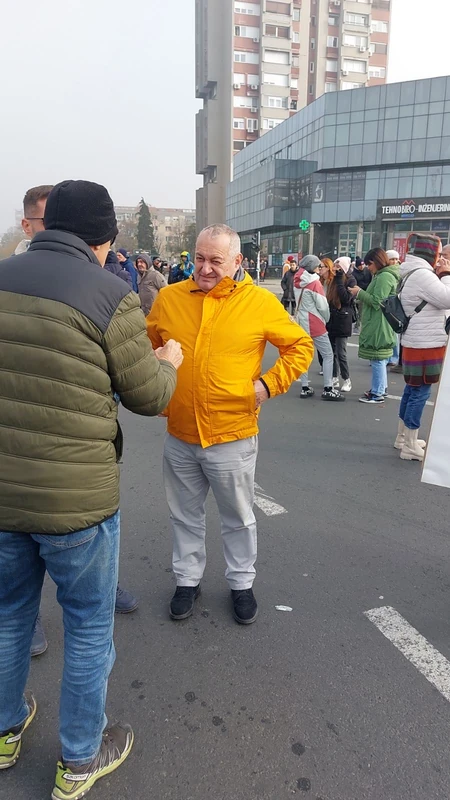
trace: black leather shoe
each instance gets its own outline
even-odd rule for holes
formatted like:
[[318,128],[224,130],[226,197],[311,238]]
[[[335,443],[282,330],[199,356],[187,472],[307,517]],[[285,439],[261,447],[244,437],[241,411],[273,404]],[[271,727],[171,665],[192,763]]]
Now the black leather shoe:
[[254,623],[258,615],[258,609],[257,602],[254,596],[252,589],[248,589],[244,590],[231,590],[233,604],[234,616],[235,619],[238,623],[247,625]]
[[182,620],[187,618],[193,614],[195,600],[200,596],[201,592],[200,585],[196,586],[197,587],[178,586],[170,604],[170,615],[173,620]]

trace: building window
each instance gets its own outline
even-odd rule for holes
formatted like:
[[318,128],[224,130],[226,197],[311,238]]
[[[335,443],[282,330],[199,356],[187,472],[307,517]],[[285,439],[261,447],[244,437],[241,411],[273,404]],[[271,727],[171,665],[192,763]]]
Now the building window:
[[234,118],[233,121],[233,128],[236,129],[241,129],[241,130],[245,129],[245,119],[243,118]]
[[335,15],[329,15],[328,20],[329,27],[330,26],[338,26],[339,24],[339,17]]
[[291,78],[291,88],[294,89],[298,89],[298,79],[296,78]]
[[348,72],[361,73],[366,73],[367,69],[367,65],[366,61],[362,60],[348,59],[343,59],[343,70]]
[[233,144],[233,147],[234,151],[240,151],[244,149],[246,145],[246,142],[243,140],[235,140]]
[[285,65],[289,65],[289,59],[290,55],[288,51],[280,51],[265,49],[264,56],[265,62],[276,64]]
[[248,119],[247,122],[247,130],[249,133],[253,133],[257,131],[259,126],[259,121],[256,119]]
[[244,63],[255,63],[255,64],[259,63],[259,53],[256,53],[244,51],[234,51],[234,61]]
[[328,36],[327,39],[327,47],[332,48],[338,48],[339,46],[339,41],[338,37]]
[[259,88],[260,82],[260,80],[259,75],[249,75],[251,74],[247,75],[247,84],[250,89],[255,91]]
[[300,21],[300,9],[296,8],[294,8],[293,11],[293,21]]
[[388,45],[383,43],[371,43],[370,48],[372,54],[376,53],[377,54],[387,54],[388,49]]
[[240,73],[234,73],[233,76],[233,84],[242,86],[245,85],[246,80],[246,76],[244,74]]
[[310,46],[311,50],[315,50],[316,46],[316,41],[314,38],[310,40]]
[[277,151],[274,155],[274,159],[276,159],[278,160],[283,158],[283,151],[281,150],[279,151]]
[[258,98],[254,97],[236,96],[233,99],[234,108],[258,108]]
[[270,36],[289,39],[290,37],[290,28],[285,26],[279,26],[270,24],[266,24],[265,28],[265,32],[266,36]]
[[249,4],[251,3],[246,4],[239,2],[235,2],[234,6],[235,8],[235,12],[237,13],[249,15],[260,15],[260,5],[254,4]]
[[338,64],[337,60],[331,59],[327,59],[326,62],[326,71],[329,72],[336,72],[337,74],[338,68]]
[[365,87],[365,83],[356,83],[352,82],[342,81],[341,84],[341,89],[344,90],[348,90],[360,88],[364,88]]
[[369,23],[369,15],[358,14],[347,12],[345,14],[345,22],[350,25],[362,26],[363,27],[368,27]]
[[309,69],[310,73],[314,73],[315,71],[315,66],[314,62],[310,62],[310,66]]
[[299,32],[293,32],[292,41],[297,44],[301,43],[300,42],[300,36]]
[[386,76],[386,69],[385,67],[373,66],[374,67],[369,67],[369,71],[368,72],[369,78],[385,78]]
[[337,91],[337,84],[334,82],[326,82],[325,85],[325,93],[327,93]]
[[309,95],[313,95],[314,91],[314,89],[313,84],[310,84],[309,87]]
[[282,109],[288,109],[288,97],[264,96],[263,101],[263,105],[268,107]]
[[351,47],[363,47],[367,50],[368,42],[367,37],[363,36],[344,34],[343,39],[343,45]]
[[266,5],[266,11],[273,13],[289,15],[291,14],[291,3],[281,2],[275,2],[272,0],[267,0]]
[[311,16],[310,23],[312,27],[316,27],[317,25],[317,23],[316,16],[312,15],[314,16]]
[[297,111],[298,107],[298,101],[295,99],[294,99],[290,101],[290,109],[296,111]]
[[299,56],[297,55],[292,55],[292,66],[298,68],[300,64],[299,61]]
[[288,87],[289,83],[289,75],[281,75],[268,73],[264,73],[263,78],[263,83],[267,85],[272,85],[279,86]]
[[234,30],[235,36],[245,38],[252,38],[252,39],[256,38],[259,40],[260,29],[256,27],[240,26],[235,26]]
[[372,19],[371,24],[371,30],[372,32],[381,33],[388,33],[388,23],[384,21]]
[[272,119],[264,118],[263,121],[263,129],[269,130],[274,128],[282,122],[285,120],[277,119]]

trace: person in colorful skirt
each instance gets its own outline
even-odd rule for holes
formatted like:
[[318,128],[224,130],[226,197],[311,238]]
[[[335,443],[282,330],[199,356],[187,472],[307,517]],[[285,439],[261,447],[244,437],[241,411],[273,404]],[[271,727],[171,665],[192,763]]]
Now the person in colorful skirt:
[[[448,338],[444,328],[450,307],[450,261],[441,257],[442,245],[438,236],[412,234],[409,241],[409,251],[401,268],[401,279],[409,276],[400,295],[401,302],[406,315],[411,318],[408,327],[402,338],[404,379],[406,384],[400,406],[398,434],[394,446],[400,450],[400,457],[404,460],[423,461],[425,441],[418,438],[422,415],[433,384],[438,383]],[[426,304],[418,313],[414,311],[424,300]]]

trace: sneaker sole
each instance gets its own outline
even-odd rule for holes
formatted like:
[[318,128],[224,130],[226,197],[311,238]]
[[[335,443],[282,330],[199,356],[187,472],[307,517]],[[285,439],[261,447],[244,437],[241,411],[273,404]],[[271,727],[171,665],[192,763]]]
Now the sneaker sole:
[[139,603],[137,601],[132,607],[125,609],[120,609],[115,608],[115,614],[125,615],[128,614],[133,613],[139,607]]
[[[21,751],[22,740],[20,740],[17,750],[12,760],[8,762],[4,763],[0,763],[0,770],[5,770],[12,767],[16,764],[19,759]],[[26,720],[22,731],[22,735],[32,722],[36,715],[37,709],[37,705],[34,699],[34,704],[29,715]]]
[[119,759],[96,775],[92,777],[89,785],[80,792],[68,793],[61,792],[56,788],[54,788],[51,796],[52,800],[80,800],[86,796],[98,780],[112,773],[122,765],[130,753],[134,743],[134,732],[131,730],[131,739],[127,748]]
[[195,601],[200,597],[201,593],[201,588],[199,588],[194,596],[194,602],[191,609],[186,613],[182,615],[176,615],[172,613],[170,605],[169,606],[169,612],[171,619],[176,621],[180,621],[188,618],[193,615]]
[[233,612],[233,616],[236,622],[243,625],[249,625],[255,622],[257,618],[259,613],[259,608],[254,616],[254,617],[248,620],[241,619],[235,612]]
[[345,397],[326,397],[322,396],[321,399],[325,401],[332,402],[341,402],[345,401]]
[[48,642],[46,642],[44,647],[33,649],[33,647],[30,651],[31,657],[36,657],[43,654],[47,651],[48,647]]

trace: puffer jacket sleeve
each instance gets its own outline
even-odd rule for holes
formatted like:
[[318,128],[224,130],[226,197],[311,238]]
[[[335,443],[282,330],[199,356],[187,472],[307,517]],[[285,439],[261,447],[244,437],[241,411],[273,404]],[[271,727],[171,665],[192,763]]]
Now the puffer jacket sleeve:
[[313,300],[315,306],[326,325],[330,318],[330,309],[327,297],[317,292],[309,292]]
[[107,360],[113,390],[118,393],[124,407],[134,413],[147,416],[156,416],[166,408],[176,388],[177,376],[176,369],[168,362],[158,360],[153,351],[146,332],[145,319],[141,311],[137,295],[130,292],[120,303],[103,337],[103,347]]
[[314,346],[311,338],[297,323],[293,322],[274,295],[267,293],[262,314],[264,322],[264,333],[265,339],[278,348],[280,356],[272,368],[262,375],[262,379],[266,385],[272,397],[286,392],[299,375],[307,371],[312,361],[314,353]]
[[383,273],[382,270],[374,280],[373,280],[371,285],[373,289],[370,293],[365,290],[360,290],[357,296],[357,300],[361,301],[375,309],[379,309],[381,306],[381,302],[394,293],[397,286],[397,282],[394,276],[389,272]]

